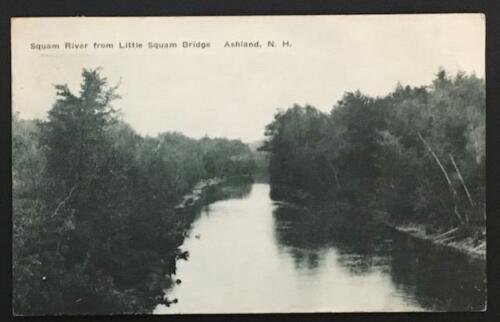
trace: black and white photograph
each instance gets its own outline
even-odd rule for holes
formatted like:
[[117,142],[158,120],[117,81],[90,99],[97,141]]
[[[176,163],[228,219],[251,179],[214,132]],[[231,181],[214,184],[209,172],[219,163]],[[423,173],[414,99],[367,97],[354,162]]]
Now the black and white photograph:
[[487,310],[486,243],[486,172],[485,15],[478,13],[436,14],[309,15],[144,17],[19,17],[11,19],[12,115],[12,312],[15,316],[223,314],[258,313],[433,312],[481,312]]

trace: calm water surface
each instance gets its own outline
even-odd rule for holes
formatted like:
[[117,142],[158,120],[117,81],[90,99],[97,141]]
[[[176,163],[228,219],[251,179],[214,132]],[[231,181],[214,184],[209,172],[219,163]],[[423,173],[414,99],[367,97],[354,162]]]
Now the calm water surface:
[[166,291],[166,296],[171,300],[176,298],[179,302],[170,306],[158,305],[154,314],[183,313],[310,312],[388,311],[455,310],[480,310],[484,308],[484,264],[445,250],[440,250],[382,227],[355,227],[340,224],[328,228],[317,221],[316,217],[307,210],[272,201],[269,196],[270,188],[268,184],[253,184],[246,194],[241,194],[235,198],[219,201],[206,206],[193,226],[181,249],[189,251],[189,260],[178,260],[176,277],[183,282]]

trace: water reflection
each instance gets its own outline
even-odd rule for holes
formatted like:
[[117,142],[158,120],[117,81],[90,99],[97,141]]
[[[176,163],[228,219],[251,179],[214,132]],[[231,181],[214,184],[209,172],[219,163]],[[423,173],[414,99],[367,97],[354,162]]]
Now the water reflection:
[[396,234],[391,260],[391,276],[396,285],[403,290],[410,290],[422,306],[429,310],[452,311],[460,311],[481,310],[485,309],[486,289],[486,281],[485,262],[471,259],[461,254],[436,247],[402,235]]
[[319,270],[318,266],[325,265],[324,258],[328,248],[335,248],[338,254],[337,263],[356,276],[370,275],[376,273],[388,274],[395,288],[395,293],[406,301],[418,304],[425,310],[458,311],[483,310],[485,301],[485,264],[449,250],[438,247],[391,230],[371,221],[363,214],[357,214],[352,212],[347,215],[341,211],[330,210],[326,212],[322,209],[313,213],[307,210],[282,204],[273,211],[276,240],[280,249],[293,257],[297,269],[309,268],[312,273]]
[[321,254],[325,254],[326,249],[335,248],[339,255],[338,262],[355,274],[367,274],[373,272],[375,268],[385,270],[388,260],[386,256],[390,249],[390,240],[384,240],[384,236],[374,233],[377,228],[375,223],[369,221],[365,214],[358,214],[352,213],[348,219],[341,214],[331,211],[327,213],[319,211],[313,211],[284,204],[274,210],[274,225],[278,247],[287,251],[299,262],[305,258],[302,254],[304,248],[308,250],[309,258],[317,258],[314,260],[318,265],[321,261]]
[[159,305],[154,313],[220,313],[323,312],[451,310],[481,309],[484,296],[484,265],[415,241],[385,228],[370,220],[369,214],[353,211],[344,206],[333,209],[324,208],[310,209],[275,202],[269,198],[269,185],[260,183],[249,186],[229,186],[225,193],[215,192],[216,201],[203,209],[192,227],[192,233],[185,239],[182,249],[190,252],[189,260],[178,262],[177,277],[183,282],[165,291],[170,299],[178,298],[178,303],[169,307]]

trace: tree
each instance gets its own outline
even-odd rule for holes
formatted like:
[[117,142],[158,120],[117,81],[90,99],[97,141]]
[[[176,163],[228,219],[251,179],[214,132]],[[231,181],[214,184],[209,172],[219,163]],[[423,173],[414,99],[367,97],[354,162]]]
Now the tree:
[[394,220],[424,223],[437,228],[461,225],[484,225],[485,152],[485,109],[484,80],[460,72],[454,77],[448,76],[444,70],[440,70],[431,85],[416,87],[397,85],[395,90],[384,97],[371,98],[359,92],[347,93],[334,107],[328,117],[311,107],[294,106],[284,111],[279,111],[272,122],[266,127],[267,140],[263,148],[270,153],[269,171],[272,186],[286,186],[306,191],[313,196],[334,200],[343,200],[353,206],[372,207],[390,212]]
[[14,228],[14,311],[19,314],[146,313],[164,301],[163,291],[171,284],[177,258],[186,256],[179,248],[190,225],[196,216],[196,209],[180,210],[175,209],[185,194],[190,193],[199,181],[213,177],[251,176],[253,169],[253,158],[248,146],[238,140],[208,139],[195,140],[178,133],[163,133],[155,137],[141,137],[117,115],[110,103],[118,97],[115,86],[110,86],[98,70],[83,70],[80,90],[76,95],[65,85],[56,85],[57,99],[46,120],[37,122],[20,120],[16,115],[13,120]]

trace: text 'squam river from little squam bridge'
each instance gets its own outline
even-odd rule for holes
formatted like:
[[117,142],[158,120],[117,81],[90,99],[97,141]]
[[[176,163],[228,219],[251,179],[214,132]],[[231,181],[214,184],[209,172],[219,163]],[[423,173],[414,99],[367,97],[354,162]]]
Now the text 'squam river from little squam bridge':
[[348,227],[341,227],[328,233],[327,238],[321,231],[322,227],[306,221],[310,216],[299,207],[271,200],[269,184],[257,183],[247,187],[247,193],[233,198],[215,202],[204,207],[181,248],[189,252],[189,259],[177,261],[177,278],[182,282],[166,291],[166,297],[179,301],[169,306],[158,305],[153,313],[159,314],[178,313],[261,313],[284,312],[428,311],[459,311],[484,309],[485,288],[484,279],[484,264],[456,253],[434,247],[381,226],[369,232],[351,232]]

